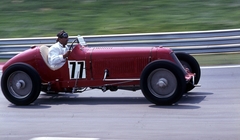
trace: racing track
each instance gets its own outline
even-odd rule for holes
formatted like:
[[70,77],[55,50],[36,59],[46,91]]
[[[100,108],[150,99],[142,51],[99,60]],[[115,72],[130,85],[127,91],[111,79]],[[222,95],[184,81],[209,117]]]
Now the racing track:
[[0,93],[0,139],[9,140],[39,140],[43,137],[48,137],[77,138],[73,140],[79,140],[79,138],[97,138],[101,140],[132,140],[136,139],[141,140],[166,140],[174,140],[179,139],[190,140],[209,139],[213,140],[240,139],[240,66],[232,66],[230,67],[203,67],[201,81],[202,87],[196,88],[187,95],[182,98],[176,105],[170,106],[156,106],[148,102],[143,96],[140,91],[134,92],[125,91],[109,92],[102,93],[101,91],[97,90],[88,91],[82,94],[62,94],[57,96],[51,95],[41,94],[37,101],[33,104],[29,106],[15,106],[11,104]]

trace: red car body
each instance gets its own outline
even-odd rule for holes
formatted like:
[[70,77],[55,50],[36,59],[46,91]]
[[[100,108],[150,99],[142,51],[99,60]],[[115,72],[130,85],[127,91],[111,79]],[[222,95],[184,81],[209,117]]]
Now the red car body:
[[[146,66],[156,61],[160,61],[164,60],[164,63],[170,63],[176,66],[181,72],[181,74],[184,78],[184,86],[191,82],[192,88],[196,85],[200,78],[200,74],[198,74],[197,81],[194,80],[195,73],[183,67],[175,54],[171,49],[162,47],[149,47],[145,48],[137,47],[96,47],[92,48],[83,46],[79,43],[79,39],[76,39],[74,43],[72,43],[72,50],[65,64],[60,68],[56,70],[53,69],[48,65],[47,58],[48,47],[44,46],[35,46],[17,55],[5,63],[3,67],[3,72],[2,83],[5,82],[8,84],[2,84],[2,90],[7,99],[14,104],[21,105],[29,104],[34,101],[26,101],[23,97],[14,96],[18,91],[23,94],[24,94],[22,90],[27,87],[25,86],[29,80],[24,81],[19,78],[12,76],[13,79],[17,79],[15,83],[9,79],[12,73],[22,76],[29,73],[23,70],[24,73],[17,73],[17,66],[11,70],[7,69],[14,65],[26,65],[30,67],[39,75],[40,83],[40,91],[69,92],[77,92],[86,87],[95,88],[99,88],[104,91],[108,89],[113,91],[118,89],[121,87],[126,89],[130,87],[132,89],[141,89],[141,77]],[[165,102],[159,101],[154,101],[150,99],[150,101],[156,104],[171,104],[180,98],[174,100]],[[165,82],[167,78],[164,80],[160,80],[160,85]],[[197,73],[200,73],[199,67],[198,63],[198,67]],[[30,79],[34,80],[30,75]],[[28,90],[31,91],[32,87]],[[185,58],[183,61],[187,61]],[[11,90],[11,84],[13,85]],[[194,63],[197,63],[195,60]]]

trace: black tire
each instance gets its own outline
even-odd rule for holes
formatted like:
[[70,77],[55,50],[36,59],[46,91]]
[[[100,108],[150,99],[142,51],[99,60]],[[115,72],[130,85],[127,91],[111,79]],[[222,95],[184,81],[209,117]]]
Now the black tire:
[[186,82],[184,74],[180,68],[178,66],[171,62],[166,60],[158,60],[150,63],[145,67],[141,75],[140,81],[140,85],[142,92],[147,99],[151,102],[157,105],[170,105],[176,102],[181,98],[184,93]]
[[198,84],[199,81],[201,76],[201,72],[199,64],[196,59],[192,56],[186,53],[182,52],[179,52],[175,53],[177,57],[183,66],[184,68],[188,68],[189,69],[191,73],[195,73],[196,74],[195,77],[195,83],[191,83],[193,82],[191,81],[187,83],[185,92],[187,92],[191,90],[195,87],[194,84]]
[[2,91],[5,97],[12,103],[16,105],[28,105],[35,101],[38,97],[40,93],[41,87],[41,80],[38,74],[34,68],[27,64],[22,63],[18,63],[10,66],[4,71],[1,80],[1,85]]

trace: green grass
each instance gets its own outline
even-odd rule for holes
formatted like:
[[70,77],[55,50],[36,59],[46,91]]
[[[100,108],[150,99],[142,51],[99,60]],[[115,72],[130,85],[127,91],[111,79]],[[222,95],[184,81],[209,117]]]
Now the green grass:
[[[203,0],[199,1],[195,0],[117,0],[72,0],[64,1],[42,0],[0,0],[0,38],[31,37],[44,37],[55,36],[57,32],[63,29],[69,33],[69,35],[74,36],[79,34],[84,35],[124,34],[133,33],[173,32],[184,31],[197,31],[208,30],[231,29],[240,28],[240,0]],[[202,55],[193,55],[199,62],[201,66],[210,65],[218,65],[239,64],[240,57],[239,53],[237,54]],[[0,60],[1,62],[7,60]]]
[[58,31],[62,29],[66,30],[72,36],[79,34],[84,35],[99,35],[108,34],[137,33],[189,31],[210,30],[227,29],[240,28],[240,0],[203,0],[199,1],[195,0],[116,0],[72,0],[64,1],[42,0],[0,0],[0,38],[29,37],[42,37],[55,36]]
[[0,59],[0,62],[5,62],[9,59]]
[[199,62],[200,66],[208,66],[225,65],[240,65],[240,53],[225,53],[223,54],[209,54],[197,55],[193,55],[194,58]]

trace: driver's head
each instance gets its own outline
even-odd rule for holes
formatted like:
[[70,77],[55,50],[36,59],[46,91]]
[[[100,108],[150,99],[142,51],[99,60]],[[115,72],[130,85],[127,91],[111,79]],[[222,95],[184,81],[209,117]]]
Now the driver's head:
[[57,34],[57,38],[58,37],[56,41],[59,42],[64,46],[68,43],[68,34],[63,30],[61,31]]

